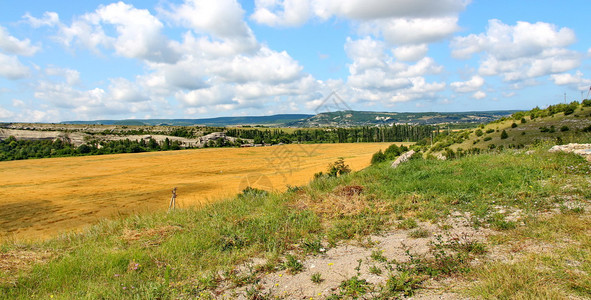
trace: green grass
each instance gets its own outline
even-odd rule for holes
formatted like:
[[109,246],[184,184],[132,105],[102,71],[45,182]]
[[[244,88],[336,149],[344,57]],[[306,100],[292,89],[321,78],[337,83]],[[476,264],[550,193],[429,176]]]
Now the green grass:
[[[533,240],[549,243],[568,238],[577,242],[574,246],[528,257],[525,261],[508,267],[498,264],[487,264],[474,271],[467,263],[470,257],[487,253],[486,245],[464,241],[445,246],[438,262],[424,258],[403,270],[409,274],[391,278],[389,285],[390,292],[399,295],[410,295],[427,276],[437,276],[462,269],[462,273],[477,278],[480,285],[476,285],[468,292],[486,298],[561,297],[572,293],[586,297],[591,295],[589,278],[582,275],[590,273],[591,228],[584,209],[566,209],[556,218],[544,219],[535,217],[536,213],[551,210],[566,199],[589,199],[590,164],[574,154],[547,153],[547,148],[539,147],[531,154],[521,151],[507,151],[471,156],[445,161],[414,159],[392,170],[387,163],[378,164],[356,173],[335,178],[321,178],[300,189],[282,194],[247,193],[240,197],[212,204],[201,209],[187,209],[104,222],[82,234],[72,234],[41,243],[1,245],[0,254],[12,251],[52,252],[54,257],[44,263],[33,264],[31,269],[24,268],[16,277],[15,284],[2,280],[9,274],[0,272],[0,298],[42,298],[47,299],[96,298],[195,298],[219,285],[223,277],[230,278],[234,286],[255,285],[262,273],[280,269],[282,264],[293,273],[299,272],[296,257],[323,252],[322,245],[335,246],[339,241],[357,238],[402,224],[401,229],[415,229],[418,221],[437,221],[446,219],[452,212],[469,212],[474,226],[490,227],[499,233],[497,243],[507,243],[511,240]],[[316,201],[335,198],[333,191],[339,186],[358,185],[363,187],[363,209],[347,215],[326,215],[315,212],[313,205],[303,208],[296,203],[303,197]],[[342,282],[339,296],[360,296],[372,290],[362,278],[355,277]],[[507,220],[506,215],[498,211],[497,207],[521,209],[527,217],[525,227]],[[235,266],[247,261],[253,257],[265,258],[267,263],[242,272],[233,271]],[[520,276],[538,262],[549,268],[524,277],[523,282],[508,276]],[[568,261],[578,261],[581,274],[568,272]],[[521,288],[524,294],[510,294],[510,288]],[[371,257],[380,262],[379,253]],[[493,271],[495,276],[484,277]],[[253,288],[250,293],[260,292]]]

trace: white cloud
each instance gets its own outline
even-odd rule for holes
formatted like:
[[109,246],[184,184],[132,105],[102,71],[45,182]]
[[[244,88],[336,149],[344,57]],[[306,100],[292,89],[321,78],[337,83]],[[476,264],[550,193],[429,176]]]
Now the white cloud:
[[98,87],[86,90],[73,87],[64,82],[58,82],[40,81],[36,87],[34,94],[35,98],[43,101],[53,107],[63,110],[69,111],[67,118],[72,119],[95,119],[108,116],[152,112],[157,111],[160,113],[157,101],[144,96],[142,92],[141,87],[123,78],[110,79],[111,84],[105,89]]
[[164,15],[185,26],[191,28],[197,33],[208,34],[221,39],[241,40],[243,43],[256,44],[252,31],[244,21],[244,11],[239,3],[234,0],[220,0],[216,1],[202,0],[185,0],[183,4],[176,6],[172,6],[171,11],[161,10]]
[[54,27],[60,24],[59,15],[55,12],[46,12],[43,14],[43,18],[36,18],[32,16],[28,13],[26,13],[23,17],[29,25],[30,25],[35,28],[38,28],[44,26]]
[[17,99],[13,99],[12,102],[12,106],[18,108],[22,108],[26,106],[25,102],[21,100]]
[[7,29],[1,26],[0,27],[0,49],[10,54],[20,55],[25,56],[32,56],[41,49],[37,46],[31,45],[30,39],[20,40],[10,35]]
[[143,94],[143,93],[137,85],[124,78],[117,78],[115,79],[110,79],[111,83],[109,86],[109,96],[113,101],[120,102],[133,102],[135,103],[145,101],[150,99]]
[[487,94],[485,92],[481,91],[479,91],[475,92],[472,96],[472,98],[479,100],[480,100],[487,97]]
[[275,52],[263,46],[257,55],[251,56],[240,55],[235,57],[227,64],[219,65],[217,69],[216,66],[211,66],[213,72],[221,76],[228,81],[240,83],[251,81],[258,81],[272,83],[276,83],[290,81],[297,79],[300,75],[303,68],[285,52]]
[[475,75],[470,80],[461,82],[452,82],[450,85],[454,91],[462,93],[466,93],[478,91],[483,85],[484,84],[484,80],[481,76]]
[[349,67],[350,74],[346,82],[354,91],[349,93],[349,97],[355,101],[365,101],[390,103],[410,101],[412,100],[434,98],[437,92],[442,91],[445,87],[445,83],[438,82],[427,83],[423,75],[440,73],[444,68],[439,65],[430,57],[424,57],[414,64],[408,64],[396,61],[393,56],[387,54],[385,43],[366,36],[364,39],[354,40],[348,38],[345,47],[347,54],[353,61]]
[[255,12],[249,17],[258,23],[270,26],[298,26],[308,21],[312,13],[311,8],[311,4],[309,1],[295,0],[255,0]]
[[468,5],[470,1],[462,0],[442,0],[438,1],[422,0],[391,0],[387,1],[381,0],[353,0],[349,1],[329,0],[317,0],[312,2],[315,14],[323,18],[329,18],[334,15],[353,19],[362,20],[378,19],[392,17],[415,17],[419,18],[445,16],[456,14],[461,11]]
[[577,40],[574,31],[566,27],[558,29],[554,24],[539,22],[533,24],[526,22],[518,22],[514,27],[503,23],[499,20],[494,19],[489,21],[487,32],[478,35],[472,34],[465,37],[458,37],[454,38],[451,44],[453,50],[452,55],[457,58],[468,58],[475,53],[486,52],[500,60],[508,60],[523,57],[529,57],[537,55],[548,49],[565,47],[572,44]]
[[65,78],[67,83],[70,85],[76,85],[80,83],[80,72],[76,70],[64,68],[49,67],[45,71],[46,74],[52,76],[57,76]]
[[29,76],[30,72],[29,68],[23,65],[16,56],[11,56],[0,53],[0,77],[2,77],[13,80],[24,78]]
[[[124,57],[142,59],[149,61],[173,63],[179,60],[180,54],[175,51],[176,44],[168,39],[162,32],[163,24],[147,10],[134,8],[133,6],[122,2],[118,2],[105,6],[100,6],[95,12],[84,15],[74,20],[70,26],[61,25],[59,38],[64,44],[69,46],[74,41],[78,41],[83,45],[94,51],[99,53],[98,46],[113,48],[117,54]],[[118,36],[112,37],[105,33],[104,25],[113,25]]]
[[[371,34],[377,37],[382,37],[389,43],[395,45],[412,45],[416,46],[441,40],[448,37],[459,29],[457,16],[471,2],[467,0],[442,0],[438,1],[422,0],[354,0],[348,1],[326,0],[256,0],[255,5],[255,11],[250,18],[261,24],[272,26],[300,26],[313,16],[325,20],[334,16],[355,21],[361,35]],[[416,53],[411,60],[418,60],[420,55]],[[424,53],[424,49],[414,48]]]
[[567,73],[559,74],[555,74],[551,75],[551,79],[553,80],[555,84],[560,85],[568,85],[573,86],[581,90],[587,90],[591,84],[591,79],[584,78],[584,74],[580,71],[577,71],[574,75]]
[[0,106],[0,120],[8,120],[12,118],[15,115],[14,112],[8,110]]
[[562,28],[558,29],[555,25],[541,22],[535,23],[519,22],[514,26],[507,25],[498,20],[490,20],[487,32],[479,35],[472,34],[468,36],[454,38],[451,44],[453,57],[466,59],[477,53],[483,53],[483,58],[479,70],[479,74],[489,76],[500,75],[507,81],[518,81],[569,71],[581,65],[582,54],[564,48],[576,42],[575,32],[568,28]]
[[298,26],[303,24],[310,18],[315,16],[321,19],[325,20],[334,16],[353,20],[364,21],[392,18],[418,18],[423,19],[445,17],[458,14],[469,4],[470,0],[442,0],[438,1],[422,0],[352,0],[348,1],[328,0],[256,0],[255,5],[255,10],[251,18],[258,23],[270,26]]
[[376,36],[381,34],[388,43],[395,45],[412,45],[436,42],[448,37],[460,29],[457,24],[458,18],[454,16],[455,17],[426,18],[399,18],[381,19],[374,21],[364,23],[360,28],[360,33],[373,32]]
[[414,77],[421,76],[429,74],[437,74],[443,72],[443,66],[437,64],[433,59],[429,57],[425,57],[413,65],[407,66],[405,71],[400,72],[397,76],[404,77]]
[[417,45],[413,45],[401,46],[393,49],[393,53],[396,58],[401,61],[417,61],[425,57],[428,51],[428,48],[426,44],[421,44]]

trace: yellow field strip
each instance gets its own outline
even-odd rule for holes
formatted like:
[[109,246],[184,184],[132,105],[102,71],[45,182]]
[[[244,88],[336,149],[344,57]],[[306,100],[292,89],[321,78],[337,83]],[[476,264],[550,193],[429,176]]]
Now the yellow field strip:
[[316,172],[326,171],[328,164],[341,157],[356,171],[369,165],[372,154],[380,149],[384,150],[390,143],[360,143],[354,144],[288,145],[254,148],[214,148],[164,152],[44,159],[0,162],[0,238],[41,239],[53,236],[66,231],[79,230],[104,218],[167,209],[173,187],[178,187],[177,206],[184,207],[198,205],[237,194],[248,185],[269,190],[284,191],[288,184],[294,186],[307,184]]

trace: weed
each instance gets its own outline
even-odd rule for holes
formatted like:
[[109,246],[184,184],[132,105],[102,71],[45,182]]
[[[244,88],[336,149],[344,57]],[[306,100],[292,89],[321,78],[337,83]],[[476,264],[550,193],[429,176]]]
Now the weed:
[[409,233],[409,237],[414,238],[426,238],[430,236],[430,234],[429,230],[423,228],[419,228],[414,230]]
[[504,216],[503,214],[497,213],[491,216],[488,221],[491,225],[491,226],[497,230],[508,230],[516,228],[516,223],[513,221],[507,221]]
[[376,275],[378,275],[378,276],[382,274],[382,269],[379,267],[375,265],[373,265],[369,267],[369,273]]
[[282,265],[284,269],[287,269],[289,273],[294,274],[296,274],[302,271],[304,266],[303,265],[300,260],[299,260],[294,256],[289,254],[286,256],[286,260]]
[[322,277],[321,273],[320,273],[317,272],[312,274],[310,279],[313,283],[318,284],[324,281],[324,279]]
[[420,288],[422,283],[426,278],[423,276],[419,276],[406,271],[402,271],[397,273],[396,275],[391,275],[388,279],[384,288],[381,296],[387,298],[396,298],[409,297],[413,296],[415,291]]
[[409,218],[410,219],[406,219],[401,222],[397,224],[397,228],[400,229],[404,229],[406,230],[415,228],[419,227],[415,219]]
[[383,263],[387,262],[387,258],[383,255],[383,250],[373,250],[370,256],[372,260],[379,262],[383,262]]
[[340,294],[341,296],[357,298],[367,293],[370,289],[371,285],[366,279],[361,279],[357,276],[352,277],[352,278],[342,281],[339,287],[341,292]]
[[305,253],[310,254],[317,254],[325,252],[327,250],[323,247],[321,239],[317,238],[315,239],[307,239],[302,242],[301,245]]

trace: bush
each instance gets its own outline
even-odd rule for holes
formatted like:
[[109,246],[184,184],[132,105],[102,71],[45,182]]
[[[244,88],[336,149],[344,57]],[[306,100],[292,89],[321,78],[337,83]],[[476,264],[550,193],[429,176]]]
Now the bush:
[[525,124],[526,123],[526,119],[525,118],[521,118],[521,122],[520,120],[521,124]]
[[586,99],[582,101],[582,106],[585,107],[591,107],[591,99]]
[[515,128],[519,126],[515,123],[512,123],[511,128]]
[[[505,139],[508,138],[508,135],[506,131],[504,129],[501,134],[501,139]],[[513,124],[515,124],[514,122]]]
[[484,142],[492,140],[492,137],[488,136],[484,138],[483,141],[486,141]]
[[568,126],[565,125],[561,127],[560,130],[562,132],[568,131],[570,130]]
[[484,134],[482,130],[481,129],[477,129],[475,132],[476,136],[480,137],[481,136]]
[[486,130],[486,133],[488,134],[494,132],[494,129],[490,129]]
[[386,161],[386,155],[380,150],[374,154],[373,155],[371,159],[371,164],[373,165],[382,162]]
[[340,157],[337,161],[329,165],[329,167],[327,175],[330,177],[338,177],[338,176],[350,173],[351,171],[350,167],[344,163],[344,158]]

